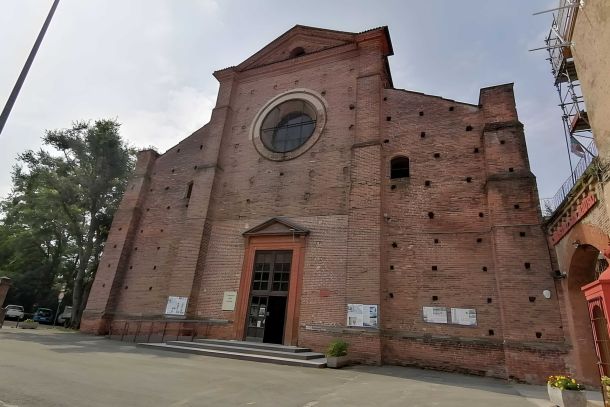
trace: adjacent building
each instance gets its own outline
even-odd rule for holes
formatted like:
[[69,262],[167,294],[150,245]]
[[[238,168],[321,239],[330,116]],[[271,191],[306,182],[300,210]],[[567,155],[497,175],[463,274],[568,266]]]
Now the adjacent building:
[[568,372],[587,383],[599,386],[600,375],[610,375],[610,357],[600,330],[594,335],[591,325],[606,323],[606,318],[598,318],[592,303],[586,301],[582,288],[596,280],[607,267],[610,254],[610,195],[608,166],[610,155],[610,31],[610,3],[605,0],[593,0],[581,1],[561,0],[553,11],[554,16],[553,25],[546,40],[554,81],[558,91],[564,124],[566,145],[570,146],[572,173],[554,197],[545,201],[548,218],[546,222],[550,244],[555,249],[558,262],[556,270],[563,324],[566,331],[566,344],[569,348],[569,356],[566,360]]

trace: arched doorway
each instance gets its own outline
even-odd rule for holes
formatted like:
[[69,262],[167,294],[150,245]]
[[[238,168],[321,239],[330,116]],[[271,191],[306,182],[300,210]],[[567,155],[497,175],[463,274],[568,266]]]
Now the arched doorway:
[[570,264],[567,279],[568,293],[567,297],[568,305],[568,320],[571,326],[570,333],[575,365],[575,375],[584,382],[590,384],[599,383],[598,359],[595,350],[595,344],[592,332],[591,321],[587,302],[580,288],[598,279],[599,275],[608,267],[608,262],[595,246],[574,242],[575,248]]

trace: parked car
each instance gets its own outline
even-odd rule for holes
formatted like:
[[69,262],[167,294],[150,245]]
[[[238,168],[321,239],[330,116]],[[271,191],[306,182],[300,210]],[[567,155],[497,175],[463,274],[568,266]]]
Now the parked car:
[[5,308],[5,318],[8,319],[14,319],[19,320],[19,321],[24,319],[24,310],[23,306],[17,305],[7,305]]
[[45,308],[38,308],[34,314],[32,319],[34,320],[32,321],[38,322],[44,324],[53,324],[53,312],[51,309]]
[[57,324],[61,324],[65,325],[65,324],[69,323],[70,320],[72,315],[72,306],[66,306],[63,311],[57,318]]

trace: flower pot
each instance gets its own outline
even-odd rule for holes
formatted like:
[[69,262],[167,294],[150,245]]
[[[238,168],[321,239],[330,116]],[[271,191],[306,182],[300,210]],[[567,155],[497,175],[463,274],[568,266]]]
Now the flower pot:
[[574,390],[562,390],[558,388],[551,386],[547,384],[547,388],[550,401],[555,405],[561,407],[586,407],[587,403],[586,396],[584,391]]
[[19,322],[19,327],[23,329],[35,329],[38,327],[39,323],[37,322],[31,322],[25,321],[20,323]]
[[340,368],[348,364],[348,356],[341,356],[337,357],[331,356],[327,356],[327,367],[332,368]]

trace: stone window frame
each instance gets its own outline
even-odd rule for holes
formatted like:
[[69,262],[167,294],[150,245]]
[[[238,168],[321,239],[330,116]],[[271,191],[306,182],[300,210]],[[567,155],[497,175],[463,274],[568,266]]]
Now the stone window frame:
[[[312,90],[303,88],[298,88],[279,94],[267,102],[257,113],[251,125],[249,136],[255,148],[260,155],[272,161],[284,161],[296,158],[304,153],[312,147],[319,139],[325,127],[327,115],[327,105],[322,95]],[[308,102],[317,111],[316,126],[313,133],[306,142],[294,150],[284,153],[271,151],[264,145],[261,139],[261,129],[263,121],[269,112],[281,103],[294,99],[299,99]]]

